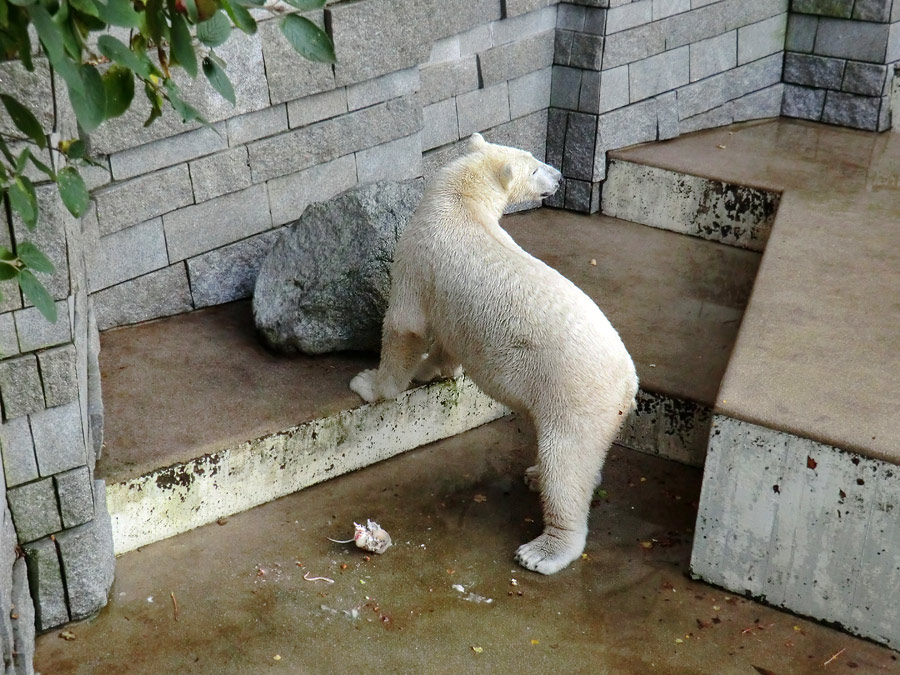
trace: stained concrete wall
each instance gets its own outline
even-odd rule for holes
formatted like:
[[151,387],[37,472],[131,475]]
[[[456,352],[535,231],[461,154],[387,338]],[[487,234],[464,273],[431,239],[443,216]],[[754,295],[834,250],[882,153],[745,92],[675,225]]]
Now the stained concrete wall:
[[900,610],[891,591],[900,583],[900,493],[896,466],[810,440],[716,414],[709,444],[691,564],[692,574],[714,584],[814,618],[837,623],[847,631],[896,647],[900,644]]

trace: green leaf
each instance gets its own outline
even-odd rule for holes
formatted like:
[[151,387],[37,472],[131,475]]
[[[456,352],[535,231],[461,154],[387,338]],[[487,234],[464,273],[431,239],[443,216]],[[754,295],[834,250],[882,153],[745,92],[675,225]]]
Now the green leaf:
[[197,61],[189,30],[185,19],[180,15],[174,15],[171,21],[171,41],[172,53],[175,59],[192,78],[196,77],[198,71],[197,66]]
[[121,115],[129,108],[134,96],[134,73],[129,69],[117,64],[110,67],[102,77],[106,100],[105,116],[107,119]]
[[142,15],[144,24],[141,29],[141,33],[153,43],[159,44],[166,35],[167,25],[163,19],[164,15],[163,10],[162,0],[146,0],[146,8]]
[[233,3],[229,0],[221,0],[224,9],[228,16],[239,29],[248,34],[254,34],[257,29],[256,23],[252,16],[246,8],[236,3]]
[[103,81],[98,71],[94,66],[82,65],[80,69],[83,88],[83,95],[69,88],[69,98],[79,123],[86,133],[92,131],[104,121],[106,112],[106,94]]
[[312,61],[331,63],[336,63],[333,43],[326,33],[307,18],[296,15],[288,15],[281,21],[280,26],[283,33],[295,50],[304,57]]
[[51,274],[55,271],[55,267],[42,251],[30,242],[26,241],[17,245],[17,253],[19,258],[29,268],[35,271],[44,273]]
[[31,40],[27,24],[27,18],[25,18],[26,23],[18,27],[16,31],[17,35],[15,36],[18,42],[18,55],[27,71],[33,72],[34,68],[32,60],[32,47]]
[[34,4],[35,0],[10,0],[11,4],[24,7]]
[[266,0],[236,0],[239,4],[245,7],[261,7],[265,4]]
[[25,224],[29,229],[33,230],[37,222],[38,216],[38,211],[36,195],[34,188],[29,179],[23,176],[17,176],[13,182],[9,184],[8,191],[11,207],[22,219]]
[[15,164],[15,158],[11,153],[6,143],[0,135],[0,151],[10,165]]
[[92,0],[68,0],[68,3],[74,8],[83,14],[95,17],[99,17],[97,6]]
[[320,9],[325,6],[327,0],[285,0],[291,5],[302,11]]
[[8,4],[6,0],[0,0],[0,26],[4,27],[8,27],[9,21],[9,8]]
[[70,159],[83,159],[85,156],[86,148],[84,142],[80,139],[73,139],[65,151],[66,157]]
[[185,0],[184,4],[187,11],[188,18],[192,24],[196,24],[198,21],[199,15],[196,3],[196,0]]
[[99,0],[95,0],[97,6],[99,18],[111,25],[133,28],[139,27],[140,22],[140,17],[135,11],[129,0],[110,0],[105,4]]
[[144,54],[143,58],[131,50],[123,43],[111,35],[103,35],[98,40],[98,48],[101,53],[109,59],[133,71],[143,78],[149,77],[151,70],[149,61]]
[[75,28],[70,20],[68,3],[61,3],[59,11],[54,18],[54,20],[60,28],[63,39],[63,43],[65,51],[76,63],[80,62],[82,43]]
[[19,273],[19,269],[15,266],[7,263],[0,262],[0,281],[5,281],[13,278]]
[[220,12],[216,12],[211,18],[197,25],[196,33],[199,40],[210,47],[215,47],[221,45],[229,38],[232,29],[231,24],[226,16]]
[[16,160],[16,166],[15,166],[17,174],[22,174],[26,167],[28,160],[30,156],[30,151],[28,147],[25,147],[22,151],[19,156]]
[[176,84],[171,79],[167,79],[165,83],[168,98],[172,106],[185,122],[196,120],[206,122],[196,109],[181,98],[181,94]]
[[11,279],[17,275],[19,271],[19,267],[16,263],[16,255],[6,247],[0,246],[0,281],[8,280]]
[[151,111],[148,119],[144,122],[143,126],[146,127],[150,126],[155,120],[161,116],[162,112],[163,99],[158,90],[148,83],[145,83],[144,89],[146,97],[147,97],[151,105]]
[[31,272],[27,270],[21,270],[18,276],[19,285],[27,299],[36,307],[49,322],[55,323],[57,319],[57,313],[55,303],[41,282],[37,280]]
[[58,176],[58,189],[63,202],[72,215],[76,217],[81,217],[86,212],[89,201],[89,195],[84,182],[78,171],[73,167],[69,166],[60,170]]
[[45,8],[39,4],[28,7],[29,14],[44,48],[53,67],[66,82],[70,91],[74,91],[80,94],[84,94],[84,86],[79,69],[73,61],[66,56],[63,44],[64,40],[63,34],[58,25],[54,22]]
[[233,105],[235,105],[235,93],[232,85],[224,69],[212,58],[206,57],[203,61],[203,71],[213,88],[223,96],[223,97]]
[[31,155],[30,159],[33,165],[48,176],[50,179],[55,181],[57,177],[54,171],[48,166],[36,158],[35,156]]
[[17,128],[34,141],[42,149],[46,147],[46,139],[40,123],[30,110],[13,97],[7,94],[0,94],[0,99]]

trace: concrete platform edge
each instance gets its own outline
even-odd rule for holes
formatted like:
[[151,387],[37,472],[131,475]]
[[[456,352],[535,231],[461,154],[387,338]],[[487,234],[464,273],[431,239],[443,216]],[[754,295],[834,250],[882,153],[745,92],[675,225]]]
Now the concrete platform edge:
[[112,518],[114,549],[118,555],[273,500],[325,480],[378,462],[400,453],[457,434],[502,417],[509,410],[479,391],[469,379],[461,377],[409,390],[396,399],[349,410],[185,462],[157,470],[133,479],[108,486],[107,503]]

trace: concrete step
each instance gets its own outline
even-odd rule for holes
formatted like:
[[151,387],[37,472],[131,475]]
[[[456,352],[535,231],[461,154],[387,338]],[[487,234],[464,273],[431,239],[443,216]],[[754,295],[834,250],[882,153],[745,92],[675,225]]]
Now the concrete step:
[[[610,211],[699,235],[723,234],[723,225],[731,228],[721,240],[745,246],[766,244],[760,267],[716,401],[692,561],[692,572],[705,580],[792,611],[839,624],[854,633],[897,647],[900,639],[894,591],[900,584],[900,427],[900,294],[900,135],[873,134],[781,119],[714,130],[616,152],[607,192]],[[749,216],[767,214],[777,205],[767,231]],[[741,201],[754,207],[734,209]],[[736,220],[722,220],[732,211]]]
[[[121,553],[185,531],[424,444],[479,426],[507,412],[464,377],[413,389],[395,400],[367,407],[346,387],[352,375],[375,364],[375,356],[349,354],[288,358],[266,353],[255,337],[248,303],[239,302],[102,334],[101,366],[107,415],[106,448],[96,472],[107,481],[116,552]],[[758,265],[759,254],[609,218],[542,209],[510,216],[504,221],[511,234],[527,249],[571,278],[597,301],[620,331],[635,360],[642,383],[638,409],[628,422],[621,441],[631,447],[696,465],[702,464],[711,419],[710,412]]]

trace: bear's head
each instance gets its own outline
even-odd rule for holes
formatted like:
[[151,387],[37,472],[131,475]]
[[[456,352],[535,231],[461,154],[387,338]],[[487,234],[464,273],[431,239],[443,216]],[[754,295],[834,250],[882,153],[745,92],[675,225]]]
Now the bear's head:
[[562,174],[553,167],[538,160],[529,152],[516,148],[489,143],[477,132],[470,137],[468,145],[469,153],[480,153],[497,180],[501,189],[505,192],[508,204],[515,204],[543,199],[554,194],[561,184]]

